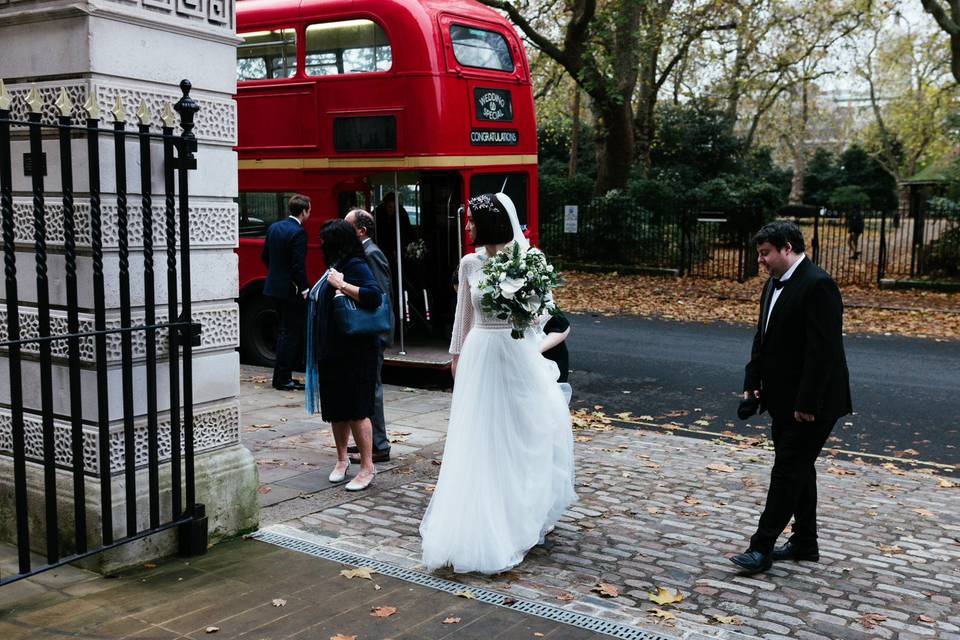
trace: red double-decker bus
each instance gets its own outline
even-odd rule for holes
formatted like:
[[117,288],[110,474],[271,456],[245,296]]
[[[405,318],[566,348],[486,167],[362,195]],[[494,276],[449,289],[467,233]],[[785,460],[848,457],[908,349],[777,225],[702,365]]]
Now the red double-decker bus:
[[502,190],[512,198],[532,240],[536,242],[537,182],[537,145],[533,95],[524,47],[511,25],[501,15],[471,0],[244,0],[237,3],[238,46],[239,196],[240,227],[239,262],[242,348],[246,361],[268,365],[273,359],[276,319],[269,301],[260,294],[266,271],[259,258],[267,226],[286,213],[286,200],[293,192],[309,195],[314,203],[309,221],[308,271],[312,280],[325,269],[318,247],[321,223],[358,206],[376,212],[378,243],[392,261],[395,281],[391,297],[403,322],[387,359],[421,365],[445,365],[455,297],[452,279],[464,251],[463,206],[471,195]]

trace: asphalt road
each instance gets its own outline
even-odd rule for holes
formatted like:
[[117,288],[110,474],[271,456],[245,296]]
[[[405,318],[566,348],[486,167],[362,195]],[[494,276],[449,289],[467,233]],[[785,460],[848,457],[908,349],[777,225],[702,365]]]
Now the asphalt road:
[[[630,411],[636,416],[649,416],[655,423],[677,422],[690,428],[718,433],[726,431],[749,436],[768,434],[767,415],[744,422],[736,419],[736,409],[753,332],[748,328],[717,324],[676,323],[629,316],[611,317],[571,314],[572,331],[568,341],[575,408],[601,405],[607,415]],[[896,458],[960,465],[960,343],[885,336],[847,335],[845,342],[855,413],[837,422],[829,447]],[[887,459],[865,456],[866,462],[885,463]]]

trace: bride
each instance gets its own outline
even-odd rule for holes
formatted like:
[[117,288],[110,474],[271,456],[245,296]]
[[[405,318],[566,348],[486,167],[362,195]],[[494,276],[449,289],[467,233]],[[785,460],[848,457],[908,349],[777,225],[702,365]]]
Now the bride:
[[512,339],[510,324],[481,311],[478,283],[484,262],[512,240],[526,246],[512,201],[504,193],[479,195],[469,201],[466,230],[479,251],[462,257],[459,269],[459,291],[450,352],[453,356],[454,389],[447,438],[438,482],[420,527],[423,562],[430,571],[450,564],[455,572],[499,573],[520,563],[529,549],[542,542],[567,507],[575,500],[572,429],[568,407],[557,383],[558,371],[554,363],[542,357],[530,331],[525,339]]

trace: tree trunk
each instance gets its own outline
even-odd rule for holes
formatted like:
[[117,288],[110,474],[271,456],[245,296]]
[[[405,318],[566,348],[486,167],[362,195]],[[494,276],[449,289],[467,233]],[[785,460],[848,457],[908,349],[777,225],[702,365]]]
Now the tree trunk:
[[639,73],[637,111],[634,123],[636,135],[636,159],[644,176],[652,166],[651,150],[655,133],[655,110],[659,92],[656,79],[658,52],[655,48],[642,56]]
[[580,109],[580,89],[578,85],[574,85],[574,92],[572,104],[572,126],[570,142],[570,154],[568,174],[570,178],[575,177],[577,172],[578,151],[579,149],[581,128]]
[[596,195],[602,195],[612,189],[622,188],[626,186],[636,154],[632,112],[628,101],[620,104],[595,105],[597,115],[595,144],[597,152],[598,169],[596,185]]
[[790,195],[787,201],[791,204],[802,204],[805,196],[804,187],[804,181],[807,155],[806,138],[809,113],[807,82],[803,81],[801,85],[801,103],[800,126],[794,150],[794,173],[792,179]]

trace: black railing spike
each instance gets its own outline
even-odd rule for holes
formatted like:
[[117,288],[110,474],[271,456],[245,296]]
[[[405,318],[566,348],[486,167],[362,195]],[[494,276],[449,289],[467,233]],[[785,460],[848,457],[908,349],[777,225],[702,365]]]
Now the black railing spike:
[[185,152],[185,159],[192,160],[193,158],[192,154],[197,151],[197,143],[193,130],[195,125],[194,120],[195,115],[200,109],[200,105],[189,95],[193,85],[188,79],[182,79],[179,85],[183,95],[174,105],[174,109],[179,114],[181,127],[183,131],[182,138],[190,142]]

